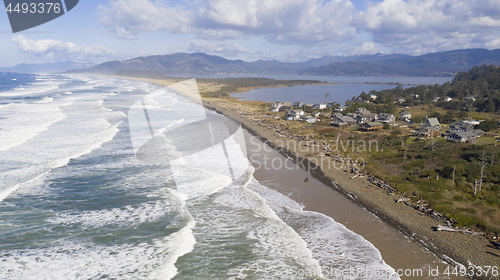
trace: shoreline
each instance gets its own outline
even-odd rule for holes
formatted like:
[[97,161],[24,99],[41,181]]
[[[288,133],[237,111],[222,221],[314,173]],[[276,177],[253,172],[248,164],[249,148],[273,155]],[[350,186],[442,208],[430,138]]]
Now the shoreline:
[[[242,127],[281,154],[292,159],[296,164],[303,163],[302,168],[308,166],[312,167],[309,173],[324,184],[338,192],[361,207],[366,209],[384,222],[402,233],[434,254],[441,260],[452,266],[461,265],[468,267],[472,264],[476,266],[497,266],[500,261],[500,252],[490,247],[488,240],[484,237],[468,235],[462,233],[435,231],[431,229],[441,223],[401,203],[395,203],[396,196],[387,194],[385,190],[378,188],[363,178],[349,179],[353,175],[345,169],[341,170],[317,168],[315,164],[310,159],[314,158],[318,159],[317,155],[312,157],[304,152],[290,150],[274,142],[297,141],[286,137],[276,137],[271,129],[266,128],[251,120],[236,110],[224,108],[209,100],[204,100],[204,106],[225,116],[241,123]],[[479,279],[493,279],[497,277],[489,276],[487,277],[475,277]]]

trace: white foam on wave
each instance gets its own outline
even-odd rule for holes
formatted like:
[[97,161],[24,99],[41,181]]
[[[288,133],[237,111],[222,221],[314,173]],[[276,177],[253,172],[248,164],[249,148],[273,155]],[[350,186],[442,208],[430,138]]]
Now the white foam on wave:
[[9,104],[2,106],[2,110],[0,113],[0,151],[6,151],[12,148],[20,145],[33,138],[41,132],[46,130],[53,124],[62,120],[66,117],[62,112],[59,106],[68,105],[71,103],[64,103],[58,104],[50,103],[54,100],[47,99],[46,102],[35,104]]
[[58,88],[58,86],[63,83],[61,82],[44,82],[40,83],[36,83],[29,85],[25,87],[18,87],[8,91],[0,92],[0,96],[3,97],[15,97],[24,96],[28,95],[35,96],[38,94],[42,94],[48,91],[50,91]]
[[76,224],[80,224],[86,228],[98,228],[110,225],[116,225],[124,227],[134,226],[138,224],[154,222],[159,220],[177,206],[166,202],[168,201],[152,201],[135,206],[129,205],[120,208],[116,208],[92,211],[86,211],[79,213],[75,213],[71,211],[60,213],[55,217],[48,220],[49,222],[54,223],[67,225]]
[[[308,248],[311,249],[314,258],[319,262],[323,276],[328,279],[337,279],[350,269],[359,267],[365,269],[364,275],[363,271],[349,279],[400,279],[394,269],[384,262],[380,253],[375,246],[366,240],[361,236],[349,230],[343,225],[334,221],[332,218],[320,213],[302,210],[302,206],[289,198],[254,181],[248,185],[248,188],[256,192],[265,199],[266,203],[275,211],[276,215],[293,228],[307,244]],[[315,271],[313,275],[319,275],[320,271]],[[374,275],[367,275],[372,272]]]
[[[70,96],[62,101],[36,104],[8,104],[12,110],[6,119],[0,119],[0,123],[6,124],[10,123],[11,129],[0,130],[4,144],[0,164],[0,177],[4,184],[1,189],[3,199],[28,181],[55,168],[68,164],[71,159],[80,157],[93,151],[112,139],[119,130],[118,127],[125,116],[122,112],[114,112],[103,107],[103,93],[98,94],[87,94],[83,97]],[[26,108],[30,108],[31,114],[25,114]],[[9,124],[2,126],[9,128]],[[39,116],[34,113],[39,111]],[[2,112],[6,112],[3,107]]]
[[[306,244],[295,231],[280,219],[259,195],[245,187],[243,183],[225,188],[214,194],[198,201],[193,205],[187,204],[197,221],[197,226],[194,231],[199,247],[198,252],[206,252],[211,255],[216,254],[218,258],[224,259],[232,256],[224,256],[234,250],[251,251],[251,255],[246,258],[230,260],[231,265],[225,273],[227,277],[218,276],[222,279],[310,279],[306,277],[293,277],[293,272],[302,269],[319,270],[319,264],[313,257]],[[218,261],[206,263],[211,266],[219,266]],[[229,249],[227,253],[224,249]]]
[[102,246],[89,242],[74,240],[62,240],[48,248],[13,250],[0,253],[2,261],[2,277],[9,279],[100,279],[104,278],[117,279],[172,279],[177,273],[175,263],[179,257],[191,251],[195,241],[191,231],[194,223],[191,219],[187,226],[172,234],[160,240],[156,240],[151,244],[144,243],[108,246]]

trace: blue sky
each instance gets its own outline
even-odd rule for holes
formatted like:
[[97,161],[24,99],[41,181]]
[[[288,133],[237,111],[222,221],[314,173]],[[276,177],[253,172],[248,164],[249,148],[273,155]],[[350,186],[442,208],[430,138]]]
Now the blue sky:
[[160,0],[80,0],[79,4],[67,14],[43,25],[13,35],[5,10],[0,11],[0,66],[11,66],[21,63],[38,63],[69,60],[99,63],[110,60],[122,60],[140,56],[186,52],[203,52],[228,58],[249,61],[261,59],[276,59],[282,61],[302,61],[327,55],[352,55],[381,53],[400,53],[414,55],[447,50],[470,48],[500,49],[500,0],[494,0],[272,0],[180,0],[176,1]]

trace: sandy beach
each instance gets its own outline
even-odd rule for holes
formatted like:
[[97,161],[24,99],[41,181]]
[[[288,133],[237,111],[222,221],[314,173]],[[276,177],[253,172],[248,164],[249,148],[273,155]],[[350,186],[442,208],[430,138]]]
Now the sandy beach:
[[[500,252],[491,246],[489,241],[483,237],[454,232],[446,232],[432,230],[441,223],[402,203],[395,203],[398,195],[388,195],[386,191],[375,186],[364,178],[349,179],[354,175],[346,169],[321,167],[310,171],[310,174],[323,184],[338,193],[343,194],[346,199],[368,210],[397,231],[401,232],[437,256],[421,262],[425,265],[439,260],[448,262],[440,266],[442,271],[449,267],[461,264],[466,266],[470,274],[475,275],[479,273],[469,271],[477,270],[477,266],[498,266],[500,262]],[[296,162],[301,162],[307,166],[311,162],[320,162],[325,156],[301,150],[299,142],[295,145],[289,145],[297,140],[276,135],[276,131],[263,125],[242,105],[226,99],[204,100],[205,106],[239,122],[251,133],[259,137],[261,141],[276,149]],[[396,268],[419,268],[413,264],[415,258],[406,252],[394,255],[394,247],[390,248],[391,239],[384,241],[380,240],[381,244],[377,244],[377,232],[364,222],[360,222],[357,226],[350,224],[348,228],[363,236],[377,247],[388,264]],[[305,209],[323,213],[341,222],[343,217],[345,217],[344,223],[348,223],[352,220],[342,213],[338,213],[338,209],[328,207],[337,204],[328,200],[321,202],[325,195],[303,190],[303,195],[293,198],[307,205]],[[481,279],[498,279],[490,274],[486,277],[474,277]],[[448,279],[465,279],[459,276],[450,275]],[[260,177],[259,171],[256,179],[265,181],[265,177]],[[288,148],[284,147],[283,143],[289,143]],[[435,276],[428,279],[436,279]],[[307,197],[304,193],[308,193]]]

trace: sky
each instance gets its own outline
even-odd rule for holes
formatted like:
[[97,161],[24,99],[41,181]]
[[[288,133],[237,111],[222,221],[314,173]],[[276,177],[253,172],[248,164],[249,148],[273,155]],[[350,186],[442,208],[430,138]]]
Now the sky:
[[491,50],[500,48],[500,0],[295,0],[86,0],[80,0],[79,4],[67,14],[47,23],[22,32],[12,33],[5,8],[0,7],[0,67],[7,67],[22,63],[40,63],[58,61],[73,61],[99,63],[111,60],[125,60],[140,56],[202,52],[227,58],[248,61],[275,59],[281,61],[297,62],[329,55],[356,55],[382,53],[397,53],[415,55],[458,49],[482,48]]

